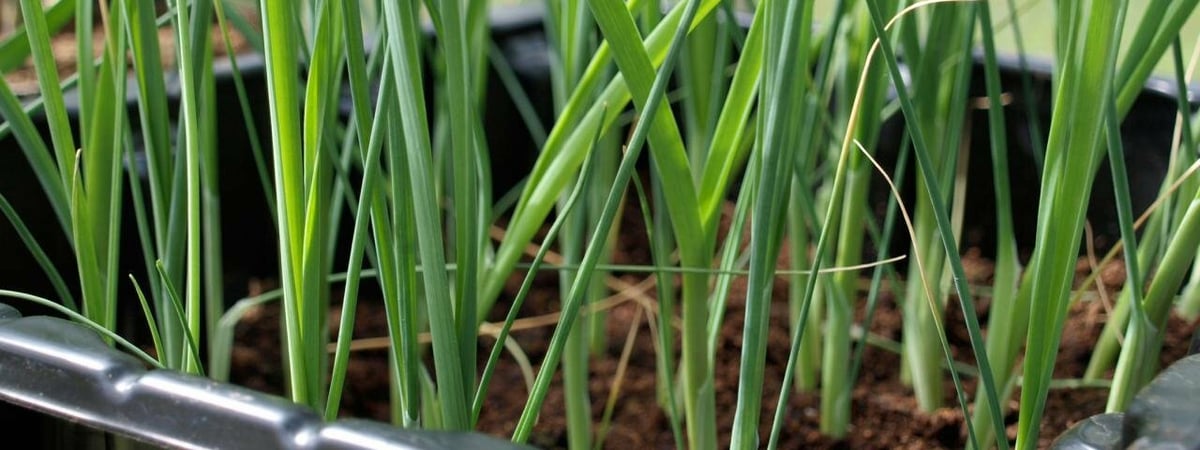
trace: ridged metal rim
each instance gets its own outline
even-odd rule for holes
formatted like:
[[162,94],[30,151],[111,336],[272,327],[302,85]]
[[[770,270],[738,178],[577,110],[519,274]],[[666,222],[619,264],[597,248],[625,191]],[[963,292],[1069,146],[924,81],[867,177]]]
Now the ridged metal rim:
[[0,393],[0,400],[101,430],[123,435],[147,443],[175,448],[244,448],[314,450],[390,449],[455,449],[472,448],[513,449],[528,448],[482,434],[403,430],[381,423],[364,420],[342,420],[326,424],[317,414],[286,399],[199,377],[166,370],[147,370],[140,361],[105,344],[97,333],[79,324],[52,317],[39,316],[22,318],[16,309],[0,303]]

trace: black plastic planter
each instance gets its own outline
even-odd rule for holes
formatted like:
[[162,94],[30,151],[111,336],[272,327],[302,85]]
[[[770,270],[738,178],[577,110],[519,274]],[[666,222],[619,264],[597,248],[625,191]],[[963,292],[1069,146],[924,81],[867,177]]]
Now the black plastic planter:
[[[1044,146],[1053,102],[1051,80],[1054,67],[1047,60],[1030,59],[1024,69],[1015,56],[999,60],[1002,92],[1009,94],[1010,103],[1004,106],[1011,197],[1014,203],[1010,206],[1018,249],[1031,250],[1035,242],[1041,172],[1035,148]],[[1174,82],[1166,79],[1151,78],[1121,125],[1133,212],[1140,213],[1154,201],[1167,171],[1179,94]],[[968,111],[964,136],[969,147],[964,204],[971,205],[969,214],[964,214],[960,249],[978,248],[985,258],[994,258],[996,215],[988,110],[971,107]],[[1120,239],[1116,213],[1114,190],[1107,159],[1096,174],[1088,209],[1088,221],[1093,227],[1098,248],[1105,248]],[[902,115],[898,113],[884,125],[875,153],[886,169],[894,170],[905,124]],[[977,59],[972,75],[969,97],[986,99],[983,59]],[[872,205],[885,205],[891,195],[883,183],[872,183]],[[906,204],[913,205],[917,195],[915,177],[910,175],[902,189]],[[907,239],[894,239],[890,254],[895,255],[908,253]],[[1036,120],[1040,127],[1042,145],[1035,146],[1030,135],[1031,123]],[[1025,96],[1022,82],[1023,72],[1030,80],[1029,96]],[[1188,99],[1195,108],[1196,92],[1189,92]],[[914,164],[907,173],[916,173]],[[883,207],[877,210],[881,220]]]
[[1177,362],[1162,372],[1136,396],[1125,413],[1101,414],[1090,418],[1076,425],[1061,435],[1052,446],[1055,450],[1094,450],[1145,449],[1200,450],[1200,354],[1195,354]]
[[[202,378],[161,370],[147,371],[142,363],[106,345],[96,334],[79,325],[48,316],[54,312],[34,304],[17,304],[27,317],[10,307],[0,304],[0,430],[22,430],[23,448],[76,448],[82,444],[105,446],[110,432],[157,446],[196,448],[409,448],[416,449],[463,448],[525,448],[475,433],[408,432],[374,421],[347,420],[325,425],[317,415],[282,398]],[[231,302],[245,295],[250,280],[277,277],[275,231],[259,181],[229,62],[217,62],[216,75],[220,188],[226,299]],[[0,191],[7,197],[65,279],[76,278],[73,253],[13,137],[0,140]],[[504,9],[491,17],[493,38],[545,121],[550,120],[549,64],[539,8]],[[532,139],[515,120],[518,111],[492,71],[484,115],[493,160],[495,191],[500,194],[518,183],[520,174],[528,172],[536,156]],[[0,219],[0,287],[53,298],[55,292],[6,219]],[[249,119],[256,124],[264,140],[269,120],[265,72],[262,58],[256,54],[237,57],[251,108]],[[131,285],[122,284],[119,296],[131,300],[121,305],[118,334],[139,342],[148,340]],[[119,273],[145,273],[138,240],[123,238]],[[127,101],[132,129],[138,133],[137,89],[130,88]],[[171,111],[178,109],[178,85],[169,81],[167,87]],[[138,236],[131,213],[121,225],[123,236]],[[71,115],[78,112],[76,93],[68,91],[65,99]],[[47,139],[50,133],[43,117],[34,116],[34,123]],[[123,210],[132,211],[133,203],[126,188]],[[341,227],[347,242],[350,227]]]
[[405,431],[380,423],[362,420],[345,420],[326,424],[312,411],[280,398],[203,378],[165,370],[146,370],[141,362],[106,345],[96,333],[76,323],[49,317],[22,318],[12,306],[0,305],[0,399],[70,421],[154,445],[184,448],[324,449],[456,449],[472,448],[515,449],[526,447],[479,434],[424,431]]
[[[245,295],[249,279],[278,278],[278,256],[271,212],[263,194],[229,61],[216,62],[215,79],[219,179],[225,298],[231,302]],[[552,119],[548,56],[539,7],[514,7],[495,11],[490,18],[493,40],[510,65],[544,123]],[[66,280],[77,278],[74,255],[16,141],[10,136],[0,139],[0,191],[8,199]],[[514,186],[533,165],[537,154],[534,142],[519,119],[517,108],[494,71],[488,71],[488,91],[482,115],[492,159],[493,191],[498,197]],[[12,252],[0,261],[0,287],[50,298],[56,295],[44,273],[28,253],[9,222],[0,217],[0,249]],[[237,58],[251,110],[249,120],[256,124],[264,151],[270,151],[266,74],[262,57],[254,53]],[[122,223],[122,236],[119,273],[145,274],[135,221],[131,212]],[[128,118],[135,136],[140,127],[135,84],[127,90]],[[173,121],[179,102],[179,84],[168,77],[167,94]],[[73,123],[78,113],[77,91],[71,90],[63,94]],[[130,310],[136,320],[118,321],[120,326],[140,325],[140,311],[133,300]],[[31,117],[45,139],[50,139],[48,127],[42,115]],[[119,292],[121,298],[136,299],[132,286],[123,282]],[[129,188],[124,189],[123,211],[134,211]],[[139,327],[117,330],[123,337],[145,332]],[[33,306],[22,306],[25,311],[50,314],[48,310]],[[427,85],[426,99],[433,102],[433,85]],[[339,229],[349,243],[350,226]],[[342,223],[350,223],[354,216],[347,214]],[[435,74],[427,71],[425,81],[432,80]],[[335,260],[344,261],[348,255],[338,254]],[[141,145],[140,137],[133,138],[135,147]],[[347,103],[342,114],[350,114]]]
[[[406,432],[379,423],[356,420],[323,423],[314,413],[277,397],[174,372],[145,369],[140,362],[109,347],[92,332],[76,324],[48,317],[22,317],[12,308],[0,304],[0,398],[21,408],[0,408],[0,423],[34,433],[50,428],[34,415],[34,411],[157,445],[212,448],[514,448],[504,441],[469,433]],[[258,180],[228,68],[217,79],[219,128],[222,223],[228,300],[243,295],[249,278],[271,278],[276,272],[274,230]],[[1156,83],[1137,102],[1124,125],[1136,210],[1142,209],[1155,194],[1165,172],[1176,94],[1170,83]],[[521,8],[492,19],[493,38],[506,57],[545,123],[550,121],[549,62],[539,9]],[[536,152],[511,100],[491,72],[484,116],[497,196],[518,183],[534,162]],[[12,140],[0,142],[12,151],[0,151],[0,191],[8,195],[67,279],[73,276],[73,259],[37,186]],[[982,248],[985,255],[992,249],[993,203],[986,111],[976,109],[971,116],[972,149],[966,200],[982,213],[966,216],[964,246]],[[0,249],[18,249],[0,259],[0,287],[46,295],[54,294],[38,267],[26,255],[10,226],[0,219]],[[1030,118],[1016,105],[1006,108],[1011,141],[1012,186],[1036,190],[1039,176],[1029,141],[1022,141]],[[266,131],[265,80],[260,57],[239,59],[253,110],[251,119]],[[1101,172],[1092,201],[1092,221],[1101,236],[1116,237],[1110,178]],[[1013,207],[1022,248],[1031,247],[1037,209],[1036,192],[1012,195],[1023,202]],[[1015,101],[1035,103],[1035,116],[1045,124],[1049,116],[1049,72],[1044,66],[1032,68],[1033,96]],[[123,241],[121,273],[143,273],[137,241],[131,238]],[[878,150],[885,163],[900,139],[902,118],[889,121]],[[1002,71],[1003,82],[1007,91],[1018,93],[1020,68],[1009,62]],[[136,236],[132,217],[123,224],[125,236]],[[982,76],[976,76],[973,94],[982,94]],[[130,119],[136,121],[136,104],[130,99]],[[141,329],[121,329],[121,335],[137,335]],[[43,311],[36,307],[21,305],[24,311]],[[136,319],[122,322],[123,327],[139,323]],[[122,298],[133,299],[133,292],[123,292]],[[910,185],[906,197],[916,197]],[[1181,400],[1200,403],[1200,397]],[[875,198],[887,198],[881,190]]]

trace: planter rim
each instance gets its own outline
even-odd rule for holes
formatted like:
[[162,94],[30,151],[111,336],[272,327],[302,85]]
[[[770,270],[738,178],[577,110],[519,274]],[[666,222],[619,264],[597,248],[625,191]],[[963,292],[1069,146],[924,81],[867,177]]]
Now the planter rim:
[[[518,5],[489,9],[488,21],[492,34],[511,34],[541,27],[546,7],[539,4]],[[252,49],[246,52],[214,58],[214,77],[218,83],[233,81],[233,60],[236,60],[239,71],[245,74],[254,74],[265,73],[265,60],[263,55]],[[168,98],[178,98],[180,89],[177,71],[171,70],[166,73],[166,90]],[[139,94],[136,77],[131,76],[127,78],[126,101],[127,105],[136,105]],[[78,89],[73,88],[64,91],[64,100],[68,111],[79,111]],[[433,37],[435,32],[431,22],[422,22],[422,28],[427,37]],[[369,51],[373,50],[373,38],[365,40]],[[37,97],[31,94],[30,98]]]
[[[513,34],[541,28],[546,6],[539,4],[524,4],[489,9],[488,14],[489,27],[492,34]],[[231,59],[235,59],[242,73],[265,73],[265,60],[261,54],[252,51],[228,57],[216,58],[214,70],[217,81],[232,81],[233,73]],[[1173,99],[1180,95],[1175,82],[1171,77],[1152,74],[1143,87],[1143,92]],[[1024,59],[1031,75],[1047,78],[1052,76],[1054,69],[1053,60],[1046,56],[1027,54]],[[1002,71],[1019,71],[1021,56],[1013,53],[1000,53],[996,59]],[[176,72],[172,71],[167,74],[167,92],[169,97],[177,98],[180,87]],[[135,105],[139,96],[135,77],[129,77],[126,92],[126,102],[130,105]],[[69,111],[78,111],[78,90],[71,89],[63,93]],[[1187,86],[1189,103],[1195,105],[1200,101],[1200,84],[1190,82]],[[754,15],[743,11],[736,11],[735,19],[741,28],[749,28]],[[426,37],[435,37],[435,32],[432,23],[423,21],[422,28]],[[974,64],[983,64],[983,54],[981,49],[976,49],[973,53]],[[376,40],[368,38],[366,42],[368,52],[372,51]]]
[[375,421],[349,419],[326,423],[315,412],[277,396],[170,370],[146,370],[140,361],[105,344],[98,334],[80,324],[48,316],[21,317],[15,308],[0,303],[0,379],[0,400],[92,427],[156,445],[180,448],[270,448],[306,450],[399,449],[453,449],[468,448],[523,449],[528,447],[476,433],[403,430]]
[[[1143,94],[1148,93],[1174,99],[1180,94],[1174,78],[1156,74],[1152,74],[1147,80],[1143,87]],[[1054,72],[1054,62],[1052,58],[1045,56],[1033,54],[1026,54],[1024,59],[1031,75],[1047,79],[1051,78]],[[1002,53],[997,55],[997,63],[1002,71],[1011,71],[1016,72],[1020,70],[1021,56],[1014,53]],[[1195,106],[1200,98],[1200,84],[1190,82],[1187,86],[1189,104]],[[974,64],[982,64],[984,60],[982,49],[977,49],[973,54]]]

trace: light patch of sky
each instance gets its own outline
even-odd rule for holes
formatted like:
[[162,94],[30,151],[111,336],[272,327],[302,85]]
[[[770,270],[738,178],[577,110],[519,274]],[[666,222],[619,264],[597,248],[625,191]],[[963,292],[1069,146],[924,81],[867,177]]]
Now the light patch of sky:
[[[1001,53],[1014,54],[1018,49],[1012,26],[1004,26],[1010,21],[1009,2],[1015,3],[1024,46],[1029,55],[1048,61],[1053,57],[1054,48],[1054,34],[1056,29],[1055,0],[988,0],[991,7],[994,23],[1003,28],[997,28],[996,45]],[[1185,24],[1180,34],[1185,60],[1190,57],[1200,35],[1200,14],[1194,13]],[[1135,30],[1142,22],[1147,6],[1152,0],[1129,0],[1129,8],[1123,42],[1127,45]],[[835,4],[834,0],[816,0],[815,9],[818,18],[829,16]],[[1169,50],[1156,69],[1157,74],[1169,76],[1173,74]],[[1165,18],[1155,18],[1146,23],[1157,24]]]
[[[1009,2],[1015,3],[1024,46],[1030,56],[1047,61],[1053,57],[1055,22],[1055,0],[987,0],[991,6],[993,19],[998,26],[996,41],[998,49],[1001,53],[1014,54],[1018,49],[1012,27],[1004,25],[1010,21]],[[1180,35],[1186,61],[1200,39],[1200,14],[1193,14],[1185,24]],[[1129,11],[1127,15],[1124,40],[1126,46],[1135,29],[1142,21],[1148,4],[1154,0],[1129,0]],[[818,20],[829,15],[836,3],[834,0],[815,0],[815,13]],[[1169,76],[1173,74],[1169,50],[1163,60],[1157,65],[1156,72],[1160,75]],[[490,0],[496,6],[536,3],[544,0]],[[752,2],[745,0],[736,0],[739,7],[748,8]],[[1164,18],[1155,18],[1147,23],[1160,23]]]

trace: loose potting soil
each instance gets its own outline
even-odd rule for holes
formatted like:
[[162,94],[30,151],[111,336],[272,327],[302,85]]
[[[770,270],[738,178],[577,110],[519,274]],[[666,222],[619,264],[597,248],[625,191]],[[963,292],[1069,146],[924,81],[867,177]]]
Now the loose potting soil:
[[[943,407],[931,413],[919,412],[911,387],[899,382],[900,355],[869,345],[852,396],[852,424],[847,438],[837,441],[818,432],[820,401],[818,393],[792,394],[779,448],[925,449],[962,448],[967,444],[963,418],[947,375]],[[630,328],[639,326],[604,441],[604,448],[625,449],[676,448],[669,421],[656,398],[655,345],[642,304],[628,300],[609,310],[606,326],[607,344],[602,353],[591,358],[589,383],[594,423],[600,424]],[[267,392],[284,393],[279,346],[279,308],[269,304],[249,314],[238,327],[231,381]],[[744,306],[745,278],[739,276],[733,285],[715,359],[718,433],[723,447],[729,442],[737,391]],[[349,368],[341,415],[390,420],[387,354],[383,348],[354,353]],[[1103,326],[1106,308],[1099,296],[1087,295],[1088,299],[1071,307],[1055,369],[1055,379],[1080,379]],[[511,436],[528,396],[525,377],[513,358],[505,352],[497,368],[476,430],[503,437]],[[774,290],[764,392],[762,437],[767,435],[788,356],[789,338],[786,279],[778,278]],[[1103,387],[1053,388],[1047,400],[1039,447],[1047,447],[1054,437],[1080,420],[1103,411],[1108,391]],[[561,377],[556,375],[530,443],[543,448],[567,448],[566,421]],[[642,219],[635,208],[627,208],[614,254],[615,264],[650,264]],[[521,309],[520,317],[532,317],[559,311],[558,276],[547,271],[536,278],[536,286]],[[872,333],[898,343],[901,336],[901,315],[894,296],[885,291],[869,328]],[[952,298],[945,313],[948,338],[957,361],[975,365],[957,298]],[[1164,367],[1185,355],[1195,325],[1172,316],[1161,361]],[[359,304],[355,338],[387,336],[382,303],[364,300]],[[554,330],[552,325],[514,331],[512,335],[537,369]],[[990,283],[991,264],[968,249],[964,262],[973,285]],[[1103,268],[1100,282],[1113,299],[1125,277],[1118,261]],[[519,270],[509,281],[502,299],[488,320],[501,321],[525,274]],[[1018,394],[1008,401],[1006,419],[1008,437],[1015,440]],[[612,275],[632,286],[644,280],[645,274],[617,273]],[[976,298],[981,323],[987,324],[988,297]],[[480,337],[480,368],[495,339]],[[865,301],[858,301],[855,323],[861,323],[865,315]],[[963,377],[968,392],[975,392],[975,379]],[[1090,272],[1085,260],[1080,261],[1080,280]],[[340,310],[335,306],[329,322],[336,325]],[[654,297],[654,289],[646,289],[645,296]]]

